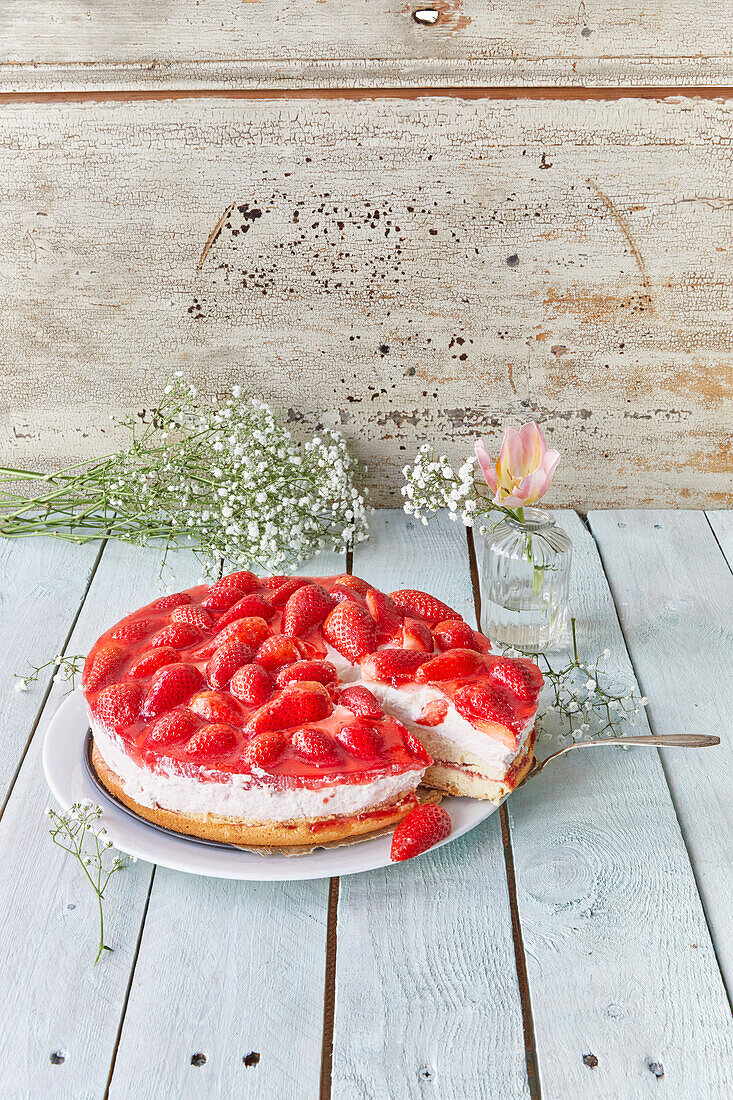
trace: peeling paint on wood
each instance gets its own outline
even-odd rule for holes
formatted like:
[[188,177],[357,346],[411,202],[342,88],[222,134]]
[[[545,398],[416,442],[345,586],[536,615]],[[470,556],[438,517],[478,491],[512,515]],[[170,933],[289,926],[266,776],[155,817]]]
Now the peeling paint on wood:
[[7,465],[45,465],[106,451],[120,439],[107,414],[148,408],[163,375],[180,368],[207,393],[224,392],[235,380],[274,403],[298,432],[331,425],[340,428],[369,466],[377,501],[396,504],[401,468],[425,439],[458,459],[480,432],[493,442],[505,421],[539,418],[563,456],[554,501],[574,505],[730,504],[733,390],[733,295],[730,142],[733,103],[716,101],[506,102],[430,98],[417,101],[199,101],[108,103],[7,104],[0,115],[3,155],[0,281],[4,304],[0,325],[6,379],[1,428]]
[[[208,88],[379,87],[519,85],[729,84],[733,51],[733,23],[722,16],[718,0],[619,0],[611,6],[551,0],[538,4],[520,0],[430,0],[371,0],[367,3],[344,4],[341,0],[258,0],[212,0],[194,5],[187,0],[142,5],[131,0],[92,4],[68,0],[51,5],[41,0],[4,0],[0,63],[0,88],[20,90],[204,87]],[[412,15],[421,8],[434,8],[440,15],[433,24],[420,24]]]

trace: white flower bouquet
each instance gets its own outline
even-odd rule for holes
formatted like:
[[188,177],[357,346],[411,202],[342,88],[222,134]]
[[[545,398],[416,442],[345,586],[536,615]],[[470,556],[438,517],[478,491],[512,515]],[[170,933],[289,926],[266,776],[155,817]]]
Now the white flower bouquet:
[[236,566],[258,566],[269,573],[294,566],[323,549],[345,550],[366,537],[368,509],[364,494],[356,487],[360,470],[339,433],[329,431],[300,445],[279,422],[266,404],[235,389],[230,399],[204,407],[197,402],[197,390],[177,377],[165,387],[162,398],[147,422],[142,424],[131,417],[119,422],[131,432],[128,449],[48,474],[0,467],[0,481],[44,484],[43,494],[30,496],[0,488],[0,535],[11,538],[42,534],[81,543],[106,536],[142,546],[161,539],[168,547],[192,547],[211,573],[222,558]]

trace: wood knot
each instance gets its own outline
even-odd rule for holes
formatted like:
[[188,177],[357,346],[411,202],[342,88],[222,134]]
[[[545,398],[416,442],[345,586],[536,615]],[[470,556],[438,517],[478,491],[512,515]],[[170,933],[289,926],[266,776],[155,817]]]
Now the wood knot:
[[255,1066],[259,1063],[261,1055],[257,1052],[253,1051],[242,1057],[242,1060],[245,1066],[251,1067]]

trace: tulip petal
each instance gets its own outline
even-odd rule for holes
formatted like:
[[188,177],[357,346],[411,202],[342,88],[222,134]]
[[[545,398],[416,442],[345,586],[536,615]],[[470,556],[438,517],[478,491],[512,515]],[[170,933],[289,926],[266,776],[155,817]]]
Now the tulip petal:
[[547,447],[544,436],[539,426],[534,422],[530,422],[519,428],[519,434],[523,445],[525,460],[524,472],[531,472],[542,464]]
[[503,438],[497,468],[498,479],[504,487],[511,490],[513,483],[518,480],[527,472],[524,467],[524,450],[521,438],[518,431],[511,427],[506,427]]
[[475,442],[475,453],[483,476],[488,486],[496,493],[498,487],[496,473],[482,438]]

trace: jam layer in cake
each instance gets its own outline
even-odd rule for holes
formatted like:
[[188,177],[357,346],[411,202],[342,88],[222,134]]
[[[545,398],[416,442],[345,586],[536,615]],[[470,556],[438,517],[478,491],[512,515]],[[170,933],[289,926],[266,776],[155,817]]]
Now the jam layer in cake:
[[[529,662],[508,662],[491,654],[489,643],[440,600],[413,589],[386,595],[359,578],[345,575],[327,578],[260,577],[243,570],[212,584],[159,599],[130,615],[102,635],[87,658],[83,679],[100,776],[114,793],[143,816],[184,832],[248,844],[303,844],[305,834],[321,842],[369,832],[401,819],[410,810],[420,780],[445,790],[456,786],[441,774],[454,766],[507,786],[516,758],[532,756],[528,732],[533,722],[539,671]],[[431,773],[431,745],[442,772]]]

